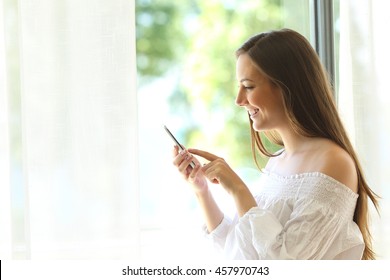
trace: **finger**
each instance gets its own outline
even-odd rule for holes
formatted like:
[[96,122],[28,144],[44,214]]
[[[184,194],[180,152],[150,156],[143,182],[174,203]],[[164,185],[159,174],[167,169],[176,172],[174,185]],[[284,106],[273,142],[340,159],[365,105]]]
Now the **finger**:
[[182,162],[183,162],[185,158],[188,153],[186,150],[180,150],[182,151],[177,150],[177,153],[175,157],[174,155],[173,164],[174,166],[179,167]]
[[183,159],[179,165],[179,171],[184,174],[187,175],[191,172],[189,171],[193,168],[190,165],[191,163],[194,159],[194,157],[186,151],[187,152],[184,152],[182,156],[183,158]]
[[194,149],[189,149],[188,151],[193,154],[197,155],[210,161],[211,161],[221,158],[213,154],[202,150]]
[[174,147],[172,151],[173,157],[176,157],[178,155],[179,151],[179,147],[176,145],[174,145]]
[[204,165],[201,170],[202,170],[206,177],[209,181],[215,184],[219,184],[219,180],[217,174],[213,168],[206,168]]
[[191,171],[188,177],[189,182],[193,183],[194,182],[195,182],[197,175],[200,170],[200,167],[202,167],[198,164],[196,164],[194,168]]

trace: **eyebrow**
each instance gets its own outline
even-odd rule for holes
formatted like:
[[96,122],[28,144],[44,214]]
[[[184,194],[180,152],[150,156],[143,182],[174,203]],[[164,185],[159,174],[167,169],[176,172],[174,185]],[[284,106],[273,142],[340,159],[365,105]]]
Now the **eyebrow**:
[[253,80],[246,78],[243,79],[241,79],[240,82],[241,83],[245,81],[255,82]]

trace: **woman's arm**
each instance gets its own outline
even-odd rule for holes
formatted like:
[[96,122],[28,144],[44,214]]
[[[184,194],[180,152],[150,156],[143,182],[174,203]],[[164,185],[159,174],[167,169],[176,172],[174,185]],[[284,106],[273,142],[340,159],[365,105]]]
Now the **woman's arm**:
[[199,193],[196,194],[199,204],[202,210],[203,215],[207,229],[208,232],[212,232],[222,221],[224,217],[224,215],[215,201],[210,191],[208,189],[207,192],[201,194]]
[[[202,210],[205,222],[208,232],[212,231],[220,224],[223,219],[224,215],[217,204],[213,197],[212,193],[210,192],[206,178],[202,171],[200,162],[195,158],[186,150],[179,153],[176,145],[173,152],[174,159],[173,164],[177,167],[179,171],[183,176],[186,181],[192,186],[198,200],[200,206]],[[191,161],[195,163],[195,167],[193,169],[190,165]]]

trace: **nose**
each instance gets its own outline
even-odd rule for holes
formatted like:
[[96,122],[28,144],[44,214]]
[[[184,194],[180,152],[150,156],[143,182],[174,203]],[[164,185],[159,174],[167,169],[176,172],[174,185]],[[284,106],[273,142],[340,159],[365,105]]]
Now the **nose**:
[[243,91],[241,87],[240,87],[238,91],[238,93],[235,101],[236,105],[240,106],[244,106],[248,104],[248,103],[245,92]]

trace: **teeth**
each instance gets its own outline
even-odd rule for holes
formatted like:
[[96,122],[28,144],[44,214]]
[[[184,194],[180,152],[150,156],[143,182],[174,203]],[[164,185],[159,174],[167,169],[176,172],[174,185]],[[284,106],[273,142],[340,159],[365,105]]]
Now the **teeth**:
[[259,110],[260,109],[255,109],[254,110],[250,110],[247,112],[251,115],[249,116],[252,116],[258,112]]

